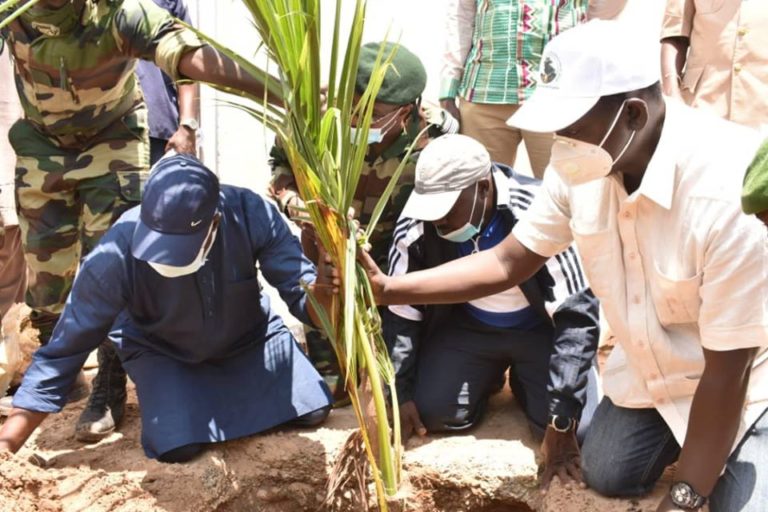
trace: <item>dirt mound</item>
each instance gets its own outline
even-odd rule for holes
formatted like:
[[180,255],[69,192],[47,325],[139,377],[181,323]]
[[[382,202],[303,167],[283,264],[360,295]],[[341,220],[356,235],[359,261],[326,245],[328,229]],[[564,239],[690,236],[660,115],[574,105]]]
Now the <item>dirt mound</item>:
[[[26,512],[39,511],[138,512],[255,511],[294,512],[319,510],[331,464],[354,426],[354,416],[350,409],[335,410],[323,428],[274,432],[213,447],[190,464],[168,465],[146,459],[140,446],[140,424],[135,395],[131,391],[126,418],[120,432],[97,444],[86,447],[73,439],[74,424],[85,402],[69,405],[62,414],[51,416],[18,456],[0,455],[0,512]],[[646,512],[655,510],[655,498],[635,502],[603,499],[588,491],[570,491],[557,487],[544,498],[537,490],[535,450],[524,419],[507,391],[493,398],[486,421],[469,435],[448,437],[432,436],[411,442],[404,461],[408,481],[392,507],[394,511],[511,512],[534,510],[549,512]],[[351,497],[337,509],[346,512],[359,511]]]
[[39,346],[38,336],[40,331],[32,327],[29,317],[31,310],[26,304],[19,303],[12,306],[3,318],[0,327],[0,396],[4,395],[8,386],[14,386],[20,384],[23,374],[31,362],[33,354]]

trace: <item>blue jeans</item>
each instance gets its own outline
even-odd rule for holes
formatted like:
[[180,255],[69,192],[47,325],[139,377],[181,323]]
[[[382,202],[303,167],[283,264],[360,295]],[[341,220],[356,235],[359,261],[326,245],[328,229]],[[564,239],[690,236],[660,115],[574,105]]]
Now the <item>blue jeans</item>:
[[[592,419],[582,450],[582,465],[585,481],[592,488],[601,494],[614,497],[631,497],[644,495],[651,491],[666,467],[678,459],[680,448],[666,423],[655,409],[632,409],[615,406],[606,396],[600,404]],[[710,497],[710,512],[764,512],[768,506],[768,409],[748,431],[737,448],[729,458],[724,472]]]

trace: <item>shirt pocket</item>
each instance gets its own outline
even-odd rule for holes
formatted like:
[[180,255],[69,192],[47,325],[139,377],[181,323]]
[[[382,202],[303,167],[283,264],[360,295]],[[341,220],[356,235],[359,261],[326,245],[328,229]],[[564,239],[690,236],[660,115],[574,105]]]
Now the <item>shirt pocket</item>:
[[725,0],[694,0],[695,9],[697,14],[710,14],[714,13],[718,11],[722,8],[725,3]]
[[702,272],[691,277],[679,279],[673,279],[664,274],[653,265],[650,287],[654,304],[660,323],[664,326],[679,324],[688,324],[698,322],[701,303],[699,292],[702,281]]

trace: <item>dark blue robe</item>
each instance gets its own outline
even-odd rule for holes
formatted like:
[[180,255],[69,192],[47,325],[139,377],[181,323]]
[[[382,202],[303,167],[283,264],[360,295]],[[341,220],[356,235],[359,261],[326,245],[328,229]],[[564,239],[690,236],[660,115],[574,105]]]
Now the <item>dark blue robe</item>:
[[13,401],[15,407],[49,413],[61,411],[68,392],[90,352],[108,337],[115,343],[127,372],[136,385],[142,419],[142,442],[147,456],[154,457],[186,444],[224,441],[260,432],[331,404],[327,386],[300,349],[280,317],[272,312],[268,297],[261,292],[256,265],[288,305],[292,315],[308,323],[307,298],[300,282],[313,283],[316,277],[314,266],[303,256],[298,240],[293,236],[275,207],[260,196],[241,188],[222,186],[220,205],[222,220],[206,264],[196,274],[172,279],[162,277],[145,262],[131,257],[132,234],[140,212],[138,206],[124,214],[83,262],[62,315],[49,344],[38,351]]

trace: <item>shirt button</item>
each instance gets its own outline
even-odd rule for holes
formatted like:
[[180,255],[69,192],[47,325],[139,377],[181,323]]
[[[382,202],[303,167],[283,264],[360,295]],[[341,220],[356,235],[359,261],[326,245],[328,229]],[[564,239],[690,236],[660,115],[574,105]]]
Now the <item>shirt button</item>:
[[750,31],[745,27],[740,27],[738,30],[738,34],[739,36],[743,36],[747,34]]
[[623,217],[626,219],[630,219],[632,218],[632,214],[628,211],[623,213]]
[[735,73],[739,73],[742,69],[742,65],[740,63],[736,63],[734,66],[734,71]]
[[638,255],[634,252],[630,252],[632,253],[629,253],[629,259],[631,260],[635,260],[637,256]]
[[639,304],[641,303],[641,299],[639,295],[635,295],[634,297],[633,295],[633,303],[635,304]]

